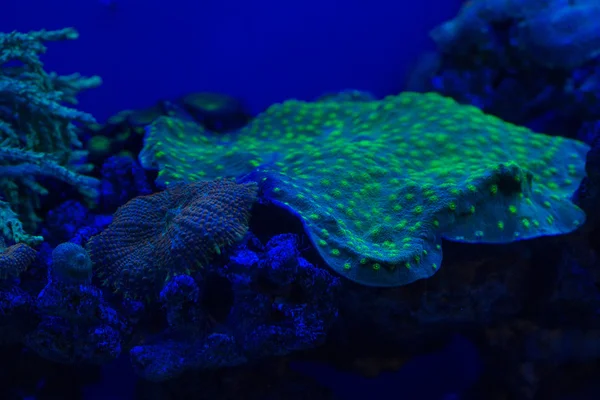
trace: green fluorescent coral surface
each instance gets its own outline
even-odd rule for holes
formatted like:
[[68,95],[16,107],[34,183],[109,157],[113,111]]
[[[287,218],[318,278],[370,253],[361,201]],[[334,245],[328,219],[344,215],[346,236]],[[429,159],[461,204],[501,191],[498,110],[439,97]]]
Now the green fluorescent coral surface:
[[159,181],[167,184],[181,180],[211,179],[248,173],[259,167],[274,184],[273,193],[276,201],[295,211],[303,220],[311,238],[330,267],[355,282],[376,286],[398,286],[432,276],[440,267],[442,259],[441,238],[464,242],[499,243],[570,232],[584,222],[586,215],[569,200],[584,175],[584,161],[588,146],[578,141],[535,133],[485,114],[475,107],[462,105],[436,94],[403,93],[382,100],[357,102],[332,99],[312,103],[292,100],[271,107],[239,132],[221,135],[212,134],[189,122],[163,117],[149,127],[144,150],[140,156],[144,166],[159,168]]

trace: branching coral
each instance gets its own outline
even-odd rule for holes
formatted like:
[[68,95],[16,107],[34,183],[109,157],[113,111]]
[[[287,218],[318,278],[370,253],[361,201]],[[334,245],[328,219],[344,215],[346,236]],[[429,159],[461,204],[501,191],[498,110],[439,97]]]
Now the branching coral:
[[517,240],[570,232],[583,223],[586,215],[569,200],[584,175],[584,159],[588,146],[577,141],[535,133],[485,114],[475,107],[462,105],[436,94],[403,93],[377,101],[328,100],[310,103],[291,100],[271,107],[239,132],[216,136],[191,123],[164,117],[159,119],[149,128],[144,149],[140,156],[143,166],[159,168],[159,182],[166,183],[246,174],[258,170],[276,202],[296,212],[303,220],[311,238],[330,267],[354,281],[374,286],[397,286],[431,276],[439,269],[442,257],[441,238],[465,242],[508,243]]
[[[87,197],[96,197],[97,179],[80,175],[89,168],[85,165],[75,165],[86,153],[72,150],[80,146],[75,123],[91,123],[95,121],[91,115],[63,105],[65,103],[76,103],[75,96],[79,91],[98,86],[101,82],[99,77],[82,77],[77,74],[62,76],[44,71],[39,55],[45,52],[44,41],[74,40],[79,36],[73,28],[54,31],[42,31],[26,33],[13,32],[0,35],[0,191],[29,229],[33,229],[38,221],[36,210],[40,196],[48,193],[35,178],[42,176],[55,178],[75,186]],[[25,239],[10,237],[9,240]]]
[[11,208],[9,203],[0,200],[0,231],[4,240],[4,238],[11,239],[17,243],[21,242],[32,245],[40,242],[44,239],[40,236],[31,236],[24,231],[22,224],[17,215]]

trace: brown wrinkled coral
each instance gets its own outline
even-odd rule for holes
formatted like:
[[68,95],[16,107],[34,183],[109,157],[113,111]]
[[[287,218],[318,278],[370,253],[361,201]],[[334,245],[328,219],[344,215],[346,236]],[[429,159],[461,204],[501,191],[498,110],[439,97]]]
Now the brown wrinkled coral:
[[154,299],[161,286],[170,276],[193,273],[208,262],[215,253],[220,253],[221,249],[242,238],[247,231],[251,208],[257,197],[257,183],[237,184],[232,180],[219,180],[176,185],[160,193],[134,198],[123,206],[115,213],[113,221],[106,230],[88,241],[88,250],[98,272],[105,284],[122,293],[125,297]]
[[0,279],[14,278],[19,276],[22,272],[26,271],[30,264],[35,260],[37,253],[34,249],[22,243],[18,243],[7,248],[0,254]]

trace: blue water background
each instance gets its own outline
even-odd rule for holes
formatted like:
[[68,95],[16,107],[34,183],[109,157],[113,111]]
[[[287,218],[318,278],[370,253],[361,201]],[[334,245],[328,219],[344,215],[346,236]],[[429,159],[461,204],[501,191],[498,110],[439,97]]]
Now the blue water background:
[[106,0],[3,0],[0,15],[0,31],[46,29],[74,26],[82,33],[77,43],[53,44],[44,59],[48,69],[63,73],[99,74],[105,79],[103,86],[81,96],[81,107],[101,120],[122,109],[144,107],[159,99],[172,98],[191,91],[214,91],[225,92],[245,99],[253,112],[258,112],[274,102],[289,98],[310,99],[326,91],[354,88],[372,91],[379,96],[397,92],[403,88],[408,71],[420,53],[434,48],[427,32],[437,24],[454,16],[460,6],[461,0],[368,0],[238,1],[216,0],[117,0],[109,7]]

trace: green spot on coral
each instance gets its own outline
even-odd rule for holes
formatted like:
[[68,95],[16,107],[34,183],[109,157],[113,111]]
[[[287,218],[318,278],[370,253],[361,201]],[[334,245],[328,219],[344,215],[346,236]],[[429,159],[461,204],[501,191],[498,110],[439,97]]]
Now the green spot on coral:
[[396,224],[395,227],[398,230],[402,230],[406,228],[408,221],[406,220],[402,220]]

